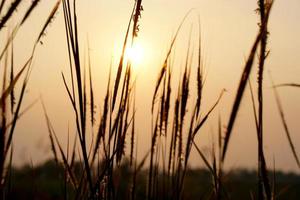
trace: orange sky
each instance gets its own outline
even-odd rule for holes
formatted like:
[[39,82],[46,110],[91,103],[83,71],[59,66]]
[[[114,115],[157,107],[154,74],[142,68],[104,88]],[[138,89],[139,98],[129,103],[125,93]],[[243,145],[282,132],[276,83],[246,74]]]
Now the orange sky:
[[[204,92],[204,113],[213,103],[223,87],[228,91],[212,117],[197,137],[197,142],[205,149],[211,142],[213,133],[217,131],[217,118],[220,113],[225,126],[227,121],[242,69],[258,29],[258,17],[254,11],[257,7],[256,0],[248,1],[239,0],[143,0],[144,9],[140,23],[140,29],[138,41],[144,49],[143,61],[137,69],[137,130],[140,134],[139,138],[149,138],[149,141],[143,139],[139,141],[139,156],[143,155],[150,142],[150,106],[156,78],[170,40],[182,18],[190,8],[196,8],[186,22],[179,36],[176,46],[176,68],[173,75],[179,77],[180,65],[184,59],[190,26],[194,25],[194,42],[197,36],[197,15],[199,14],[201,21],[205,73],[207,77]],[[277,168],[287,170],[299,170],[292,156],[278,113],[267,72],[270,70],[276,83],[293,82],[299,82],[300,66],[299,56],[300,48],[300,23],[300,2],[296,0],[276,0],[271,14],[269,30],[270,34],[269,48],[271,52],[268,58],[265,72],[265,148],[268,164],[272,165],[274,157]],[[87,36],[90,44],[97,108],[102,107],[111,55],[116,63],[134,0],[91,0],[78,2],[79,31],[82,54],[87,47]],[[41,95],[46,105],[50,116],[63,144],[66,144],[66,136],[69,123],[72,131],[73,117],[71,107],[61,77],[61,71],[68,73],[69,68],[68,64],[62,10],[60,10],[54,21],[48,29],[43,45],[38,47],[28,89],[26,94],[25,105],[29,104]],[[21,120],[16,129],[14,145],[15,153],[15,163],[19,163],[23,155],[27,163],[31,159],[36,163],[43,159],[47,158],[51,155],[45,122],[41,106],[38,102]],[[256,137],[254,121],[249,93],[247,88],[238,116],[230,143],[227,164],[231,167],[256,167]],[[50,0],[44,0],[28,22],[21,30],[15,41],[16,57],[16,65],[20,66],[29,55],[33,43],[54,3]],[[292,88],[281,88],[279,92],[295,146],[300,157],[300,129],[299,125],[300,107],[300,90]],[[194,165],[202,164],[197,154],[193,154],[190,163]],[[251,76],[254,85],[256,78],[256,67]],[[6,38],[2,31],[1,39]]]

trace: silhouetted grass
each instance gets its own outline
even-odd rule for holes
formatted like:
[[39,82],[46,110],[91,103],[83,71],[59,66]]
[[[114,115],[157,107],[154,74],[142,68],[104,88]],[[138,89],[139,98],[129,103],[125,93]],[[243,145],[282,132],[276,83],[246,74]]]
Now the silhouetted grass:
[[[12,146],[13,137],[17,123],[20,117],[36,103],[34,102],[23,110],[21,110],[30,75],[32,68],[32,61],[34,57],[36,48],[39,42],[40,42],[45,31],[51,22],[57,10],[58,5],[53,9],[42,28],[36,41],[33,45],[32,51],[30,56],[18,72],[15,71],[15,66],[14,62],[15,58],[14,53],[13,41],[21,26],[28,20],[30,15],[35,9],[37,7],[38,1],[33,1],[29,8],[26,10],[24,15],[20,22],[14,27],[12,31],[8,31],[8,37],[4,44],[4,47],[1,46],[2,49],[0,57],[0,62],[4,57],[4,63],[3,67],[2,82],[2,89],[0,99],[1,120],[0,125],[0,190],[1,198],[6,198],[10,195],[11,181],[10,182],[11,175],[10,171],[13,153]],[[19,6],[23,1],[19,0],[12,1],[10,2],[3,0],[0,5],[0,31],[3,31],[5,26],[13,17],[13,15],[17,10]],[[17,83],[21,82],[21,86],[20,90],[16,91]],[[11,151],[8,161],[7,159],[9,151]],[[10,113],[8,110],[8,105],[10,108]],[[9,63],[9,54],[10,56],[10,66]],[[8,190],[5,191],[7,185]],[[6,4],[11,3],[9,6]],[[9,81],[7,80],[9,76]]]
[[[212,141],[211,157],[206,156],[195,142],[195,138],[214,113],[226,89],[221,90],[218,98],[206,109],[203,105],[204,71],[200,20],[198,20],[198,37],[195,45],[192,39],[194,31],[191,25],[184,62],[181,67],[182,71],[177,82],[173,82],[176,77],[173,71],[175,65],[172,56],[177,39],[188,16],[194,12],[193,8],[184,16],[171,40],[155,83],[150,110],[152,119],[150,141],[150,148],[142,158],[137,158],[138,134],[136,128],[136,81],[133,76],[131,61],[125,59],[127,48],[135,43],[140,29],[143,6],[142,0],[135,0],[126,30],[116,74],[112,74],[112,66],[110,66],[106,91],[101,113],[96,113],[93,77],[88,44],[88,63],[82,62],[78,31],[82,28],[78,26],[76,0],[57,0],[33,45],[32,55],[17,73],[14,64],[15,59],[13,41],[20,28],[28,19],[40,1],[33,0],[20,22],[9,35],[0,55],[0,62],[4,58],[2,89],[0,100],[1,115],[0,128],[0,154],[1,194],[8,198],[20,198],[15,192],[22,190],[20,182],[25,180],[20,177],[23,172],[30,173],[41,169],[37,167],[27,168],[22,171],[11,170],[13,153],[12,143],[14,131],[19,118],[27,109],[21,112],[21,107],[30,75],[34,53],[47,28],[54,18],[61,4],[62,4],[69,63],[69,79],[62,72],[62,87],[65,87],[75,121],[75,139],[70,151],[69,131],[66,151],[62,146],[52,125],[51,118],[46,111],[46,105],[43,105],[45,119],[54,160],[45,164],[51,167],[49,174],[53,172],[60,177],[55,180],[47,175],[45,180],[39,177],[37,181],[49,181],[47,186],[31,183],[24,198],[91,199],[195,199],[242,199],[257,196],[258,199],[274,199],[285,189],[274,169],[272,188],[269,179],[270,174],[266,162],[263,145],[264,126],[263,97],[263,77],[266,59],[268,54],[267,46],[268,38],[268,23],[273,0],[258,0],[258,10],[260,20],[258,31],[243,70],[225,131],[222,130],[221,115],[218,121],[218,142]],[[254,65],[257,52],[258,54],[257,103],[250,83],[251,97],[258,142],[258,181],[253,178],[255,173],[244,172],[237,175],[233,172],[225,172],[223,168],[231,136],[249,78]],[[0,4],[0,32],[4,28],[15,12],[22,0],[11,1],[11,5],[7,6],[8,1],[2,0]],[[297,83],[273,86],[278,107],[289,143],[298,166],[300,166],[295,147],[292,141],[278,96],[276,88],[286,86],[300,87]],[[189,164],[191,151],[194,147],[208,170],[191,170]],[[16,93],[16,84],[23,78],[19,97]],[[12,122],[8,121],[8,114],[12,115]],[[91,143],[86,139],[92,135]],[[58,191],[57,196],[50,195]],[[42,197],[47,193],[51,197]],[[128,151],[128,161],[125,155]],[[298,178],[295,185],[299,185]],[[9,192],[4,192],[4,187]]]

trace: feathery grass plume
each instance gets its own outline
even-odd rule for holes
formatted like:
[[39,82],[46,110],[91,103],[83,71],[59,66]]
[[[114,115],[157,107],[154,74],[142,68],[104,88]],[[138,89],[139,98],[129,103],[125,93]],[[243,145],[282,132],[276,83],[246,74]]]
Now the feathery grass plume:
[[[131,78],[131,64],[129,61],[127,64],[126,70],[123,81],[118,109],[116,111],[116,115],[111,128],[112,114],[110,116],[109,128],[108,149],[110,155],[111,143],[112,140],[112,149],[115,153],[115,156],[111,163],[111,165],[108,170],[108,174],[109,179],[107,188],[108,190],[108,195],[112,195],[112,199],[116,195],[113,181],[113,177],[114,161],[116,161],[116,164],[119,165],[124,154],[125,148],[125,141],[127,133],[130,127],[133,119],[129,119],[129,115],[132,97]],[[112,106],[111,109],[111,114],[112,112]]]
[[[156,185],[157,187],[152,187],[151,190],[152,196],[154,199],[157,195],[158,190],[158,168],[160,157],[160,153],[162,153],[163,167],[163,188],[165,188],[165,152],[166,154],[165,149],[161,140],[157,140],[156,136],[157,137],[161,138],[163,135],[165,138],[165,144],[167,144],[167,131],[169,110],[170,106],[171,84],[171,77],[170,66],[167,75],[163,77],[163,86],[162,91],[160,96],[160,100],[157,113],[155,126],[154,131],[151,142],[151,149],[153,150],[151,153],[150,163],[151,169],[149,174],[151,174],[151,183],[152,181],[153,185]],[[156,156],[154,164],[152,161],[154,156]],[[167,62],[167,66],[168,64],[170,62]]]
[[57,13],[57,11],[61,2],[61,0],[57,0],[57,1],[50,13],[45,23],[44,24],[44,25],[38,36],[37,41],[36,39],[36,44],[41,41],[42,36],[44,35],[47,28],[54,18],[56,13]]
[[[30,69],[32,59],[32,55],[19,72],[16,76],[13,81],[11,81],[8,87],[5,91],[5,92],[10,93],[11,89],[13,89],[16,83],[26,68],[27,66],[27,69],[23,82],[21,89],[20,95],[15,112],[12,119],[12,122],[10,123],[11,127],[9,131],[8,136],[6,143],[6,148],[4,154],[4,161],[10,147],[12,141],[13,135],[17,123],[18,117],[19,119],[19,114],[23,100],[25,92],[26,87],[28,82],[29,77]],[[4,98],[2,98],[3,96],[0,98],[3,99],[5,102],[7,97],[8,96],[4,96]]]
[[134,104],[135,102],[134,98],[135,96],[131,99],[131,94],[132,92],[130,86],[130,78],[129,76],[127,83],[128,81],[127,89],[128,97],[125,98],[128,98],[126,106],[126,112],[124,121],[125,121],[123,134],[123,138],[122,138],[124,146],[123,147],[123,155],[125,154],[125,150],[126,136],[129,130],[129,129],[131,125],[131,135],[133,135],[133,138],[130,139],[131,143],[130,148],[134,148],[134,144],[135,126],[135,106],[133,106],[132,116],[131,116],[129,120],[129,113],[131,109],[130,110],[131,102],[131,101],[133,98]]
[[[130,69],[127,64],[125,75],[123,81],[120,99],[118,111],[119,115],[118,113],[116,120],[115,121],[115,129],[116,133],[115,136],[119,139],[121,139],[123,134],[124,127],[126,126],[124,118],[125,120],[127,113],[126,107],[127,109],[128,97],[128,85],[130,81]],[[114,143],[114,148],[115,148],[117,144],[121,144],[122,141],[118,140],[115,140]],[[120,149],[122,148],[117,148]],[[121,152],[116,152],[119,153]]]
[[[15,37],[16,36],[19,29],[24,23],[28,18],[29,16],[36,7],[38,3],[39,0],[34,0],[32,3],[32,4],[26,12],[23,18],[20,23],[15,26],[11,34],[9,39],[7,40],[5,45],[0,55],[0,59],[1,61],[3,57],[9,46],[12,42]],[[7,20],[12,17],[13,11],[14,13],[13,9],[17,10],[18,5],[15,5],[17,4],[13,2],[10,7],[11,11],[12,12],[10,16],[6,16],[9,18]],[[4,0],[1,3],[0,8],[0,12],[1,14],[2,7],[6,1]],[[0,30],[1,32],[1,28],[0,26]],[[2,20],[0,23],[3,22]],[[17,2],[16,0],[15,2]],[[35,47],[34,48],[35,50]]]
[[186,112],[188,99],[189,95],[189,87],[191,68],[191,62],[189,62],[190,53],[191,43],[192,26],[191,25],[189,36],[188,46],[187,51],[185,65],[184,73],[182,77],[181,94],[181,99],[180,114],[181,128],[183,125],[183,123]]
[[[3,125],[2,130],[4,138],[1,142],[2,142],[1,149],[2,153],[1,154],[2,161],[1,159],[1,167],[0,172],[2,178],[3,171],[2,169],[12,142],[13,135],[17,122],[19,118],[24,112],[32,106],[30,106],[20,113],[21,107],[23,100],[31,69],[32,60],[35,52],[36,43],[35,43],[30,57],[25,64],[18,73],[14,76],[13,65],[13,46],[11,52],[11,68],[10,81],[8,86],[6,86],[6,77],[2,80],[4,80],[3,84],[4,82],[3,88],[0,99],[1,105],[2,107],[6,107],[6,103],[8,96],[10,96],[11,102],[12,121],[8,125],[3,117],[2,123],[5,122],[1,124]],[[13,40],[18,30],[21,25],[17,25],[13,30],[9,37],[1,54],[1,59],[5,55],[5,63],[7,63],[8,56],[8,49],[10,44],[12,45]],[[14,97],[13,91],[17,82],[18,82],[23,74],[25,74],[18,101],[16,105],[16,109],[14,112],[13,106],[14,104],[13,99],[13,95]],[[9,10],[13,7],[17,8],[17,1],[14,1]],[[0,22],[0,23],[4,23],[5,20]],[[6,15],[1,19],[5,19]],[[4,131],[3,126],[6,129]],[[11,11],[8,11],[8,15],[9,13]],[[2,109],[2,111],[6,111]]]
[[[179,91],[178,96],[180,96],[179,99],[179,108],[178,129],[179,127],[178,134],[178,142],[177,147],[178,145],[177,154],[177,166],[175,172],[175,189],[173,189],[173,193],[172,196],[176,197],[181,198],[181,187],[180,178],[184,176],[182,171],[183,167],[182,166],[184,157],[183,146],[183,133],[184,121],[187,111],[187,105],[189,94],[189,85],[190,79],[191,63],[189,58],[190,56],[190,44],[191,38],[192,26],[191,26],[189,38],[188,47],[186,56],[185,67],[184,72],[182,76],[182,82],[180,86],[179,84]],[[174,158],[175,160],[175,155]]]
[[153,114],[153,112],[154,106],[157,93],[166,71],[168,60],[170,56],[174,45],[180,30],[186,19],[189,15],[193,9],[189,10],[182,20],[172,40],[163,64],[160,71],[155,87],[155,89],[152,100],[152,106],[151,110]]
[[138,25],[139,20],[141,17],[141,11],[143,11],[142,0],[134,0],[136,1],[135,12],[133,16],[133,23],[132,38],[133,39],[138,36],[139,28],[139,23]]
[[201,48],[202,50],[201,37],[201,31],[200,18],[198,15],[198,24],[199,28],[198,35],[199,33],[198,46],[198,54],[197,77],[197,91],[196,110],[197,117],[199,117],[200,111],[201,102],[202,98],[203,80],[203,70],[202,59],[202,55]]
[[261,27],[253,45],[251,49],[250,54],[247,60],[243,71],[241,77],[239,85],[237,91],[235,99],[231,112],[227,127],[222,154],[222,162],[224,162],[227,151],[227,149],[229,141],[233,127],[239,108],[244,92],[247,83],[253,64],[255,57],[256,52],[262,36],[265,29],[267,25],[268,20],[267,20],[271,10],[271,6],[267,9],[265,21],[261,24]]
[[[94,96],[93,87],[92,80],[91,65],[90,57],[90,53],[88,53],[88,57],[89,73],[89,77],[90,93],[90,106],[91,122],[93,128],[95,120],[94,116],[95,112]],[[88,48],[89,50],[89,47]]]
[[273,89],[276,102],[279,113],[281,118],[282,124],[284,128],[289,144],[295,160],[297,164],[297,165],[300,169],[300,164],[299,157],[297,155],[296,151],[295,146],[291,137],[289,128],[288,127],[284,112],[282,106],[280,98],[277,90],[276,87],[274,87],[275,84],[274,83],[271,75],[270,73],[270,77]]
[[[10,44],[13,40],[17,33],[19,29],[24,23],[28,18],[30,14],[36,7],[38,2],[35,0],[29,8],[25,14],[25,15],[19,24],[16,25],[13,30],[9,39],[7,40],[3,50],[2,51],[0,56],[0,60],[2,60],[3,56],[7,50]],[[8,11],[7,16],[3,16],[3,18],[8,17],[7,19],[8,21],[10,17],[11,18],[15,8],[16,11],[18,6],[17,0],[11,4],[11,6]],[[3,21],[4,20],[0,21],[0,25],[2,22],[6,23]],[[6,2],[4,1],[2,1],[2,3]],[[2,26],[1,28],[0,26],[0,32],[1,30]],[[46,24],[46,26],[45,29],[47,26]],[[3,7],[3,3],[2,5]],[[0,9],[1,11],[1,7]],[[36,46],[36,44],[34,45]],[[34,48],[35,50],[35,47]]]
[[[163,157],[163,197],[166,198],[167,198],[166,190],[168,187],[168,179],[166,181],[166,174],[169,179],[169,171],[170,161],[169,161],[167,167],[165,162],[167,158],[167,154],[168,136],[169,114],[170,110],[171,98],[171,62],[169,62],[168,71],[166,77],[165,76],[166,83],[164,83],[164,92],[167,93],[163,96],[165,96],[163,103],[164,105],[163,117],[163,121],[164,127],[162,127],[164,131],[164,137],[165,139],[163,149],[163,153],[162,151]],[[166,167],[168,168],[166,171]],[[167,173],[165,172],[168,171]]]
[[187,111],[187,107],[189,95],[189,84],[190,80],[191,66],[190,57],[192,58],[193,55],[190,55],[190,48],[191,40],[192,26],[191,26],[189,38],[187,51],[185,63],[185,67],[184,72],[182,76],[180,97],[179,124],[178,142],[177,161],[178,159],[177,164],[176,179],[176,188],[173,194],[173,195],[177,196],[181,199],[181,177],[184,177],[184,172],[182,172],[183,166],[182,167],[184,157],[183,146],[183,130],[185,118]]
[[172,171],[174,175],[175,173],[175,167],[176,163],[178,160],[176,158],[176,152],[179,141],[178,140],[178,134],[180,126],[179,122],[180,98],[180,86],[178,86],[178,90],[177,99],[175,100],[174,117],[175,124],[173,125],[174,129],[173,134],[173,142],[172,159],[173,160],[172,167]]
[[164,125],[164,119],[165,107],[164,109],[165,103],[166,87],[165,88],[166,82],[166,76],[165,76],[163,81],[163,85],[162,92],[160,99],[160,114],[159,129],[159,136],[162,136],[164,131],[163,129]]
[[4,91],[3,90],[0,98],[0,102],[2,102],[9,96],[11,91],[15,86],[18,81],[23,73],[24,73],[26,68],[30,65],[32,60],[32,55],[27,61],[23,67],[21,69],[16,75],[14,78],[5,90]]
[[[172,74],[171,69],[174,64],[174,57],[169,56],[168,68],[168,72],[167,77],[168,75],[167,94],[165,106],[166,108],[166,113],[167,115],[165,121],[166,119],[165,127],[166,131],[165,142],[165,148],[169,155],[167,156],[168,155],[165,156],[168,161],[167,165],[167,174],[166,172],[167,178],[167,186],[166,184],[167,190],[169,190],[170,185],[171,173],[171,167],[172,163],[174,136],[175,138],[174,130],[174,126],[175,122],[173,121],[171,124],[171,133],[170,138],[169,149],[167,143],[167,139],[169,135],[167,132],[168,132],[168,127],[169,123],[168,119],[169,117],[169,113],[171,109],[170,107],[171,101],[171,94],[172,90],[171,83]],[[174,51],[174,56],[175,54],[175,49]],[[176,119],[173,116],[174,120]],[[175,101],[175,105],[176,107],[176,103]],[[169,192],[169,191],[166,192],[170,193]],[[168,147],[168,151],[167,149]]]
[[109,103],[110,87],[111,69],[110,67],[110,69],[109,76],[107,86],[107,90],[106,95],[104,100],[103,111],[102,115],[100,119],[100,123],[97,134],[96,139],[94,153],[92,159],[92,164],[94,160],[100,145],[101,140],[102,138],[103,143],[103,147],[106,157],[108,156],[105,147],[105,134],[109,112]]
[[[2,181],[3,170],[2,170],[6,160],[7,155],[11,147],[14,131],[19,118],[37,102],[32,103],[21,112],[21,107],[24,98],[25,92],[29,79],[33,57],[35,52],[36,42],[34,45],[31,55],[19,72],[15,76],[14,71],[14,54],[13,41],[19,29],[22,25],[24,21],[21,21],[18,25],[14,27],[8,38],[2,51],[0,57],[0,61],[5,56],[5,63],[3,83],[3,88],[0,99],[2,109],[2,121],[1,134],[5,138],[0,142],[4,145],[1,145],[1,170],[0,168],[1,179]],[[2,16],[0,23],[0,29],[2,29],[8,21],[12,17],[14,12],[22,1],[14,0],[8,8],[7,12]],[[10,78],[8,86],[6,80],[6,75],[8,63],[8,49],[11,44],[11,57]],[[17,83],[24,74],[23,82],[21,86],[20,92],[18,100],[15,99],[15,94],[14,90]],[[12,121],[8,123],[6,121],[6,117],[7,113],[6,108],[8,97],[10,97],[10,109]],[[1,8],[5,3],[7,1],[1,1]],[[28,17],[30,13],[26,12],[25,15]],[[34,5],[30,12],[34,11]],[[2,184],[0,189],[2,190]],[[14,107],[16,103],[16,108]]]
[[[183,144],[182,146],[183,140],[183,136],[182,138],[183,131],[184,121],[186,113],[187,106],[189,94],[189,87],[191,68],[191,63],[189,62],[190,50],[191,41],[192,25],[191,27],[189,37],[187,53],[186,58],[185,67],[184,72],[182,77],[181,92],[180,105],[179,128],[179,136],[178,155],[178,159],[180,159],[181,160],[183,152]],[[181,165],[181,163],[179,160],[178,164]]]
[[260,16],[261,21],[260,22],[262,31],[262,35],[260,45],[259,63],[258,68],[258,130],[258,134],[257,132],[258,138],[258,150],[259,176],[260,178],[258,186],[259,186],[258,193],[260,199],[264,198],[263,197],[263,191],[264,189],[268,200],[271,199],[271,193],[270,186],[268,178],[266,166],[264,162],[265,158],[263,148],[263,93],[262,89],[263,85],[263,74],[265,62],[267,55],[266,50],[267,46],[268,32],[267,24],[263,28],[263,24],[266,19],[266,15],[268,8],[271,4],[272,1],[266,0],[259,0],[258,3],[259,8],[258,8]]
[[[200,106],[202,89],[202,81],[200,76],[201,76],[200,72],[201,54],[201,46],[200,27],[200,22],[199,25],[199,38],[198,49],[198,53],[197,80],[197,101],[195,106],[193,109],[192,116],[190,120],[190,125],[188,133],[188,137],[186,143],[186,147],[184,161],[184,166],[179,190],[181,195],[183,188],[183,184],[187,168],[188,161],[190,153],[191,146],[191,142],[193,137],[193,130],[196,119],[200,110]],[[193,56],[193,51],[190,57],[189,77],[187,78],[188,82],[189,83],[191,68]],[[188,52],[190,48],[191,38],[192,26],[191,26],[189,43],[188,48]],[[188,85],[186,91],[187,92],[186,96],[190,95],[188,93]],[[186,61],[186,66],[188,65]],[[187,103],[188,102],[184,103],[187,104]]]
[[116,142],[114,146],[117,150],[118,149],[116,156],[116,158],[117,164],[119,164],[124,153],[125,143],[125,138],[128,126],[127,118],[128,120],[128,105],[126,104],[129,104],[129,87],[131,75],[130,69],[130,65],[126,70],[125,75],[123,82],[122,90],[119,108],[120,110],[120,117],[117,132],[117,138]]
[[[10,126],[10,130],[8,131],[8,135],[7,140],[3,140],[3,148],[1,148],[3,151],[3,164],[4,164],[6,156],[9,150],[12,141],[13,135],[17,122],[19,118],[23,113],[23,112],[19,115],[25,92],[31,70],[31,66],[33,57],[35,52],[36,42],[35,44],[30,57],[25,64],[21,69],[16,75],[16,76],[11,72],[9,85],[6,88],[6,85],[3,85],[4,87],[0,98],[1,106],[5,106],[6,99],[7,99],[9,95],[11,98],[11,103],[13,106],[12,95],[12,94],[16,84],[22,75],[23,74],[25,73],[25,75],[21,89],[20,95],[18,100],[16,109],[12,116],[12,122],[7,125],[3,124],[6,127]],[[15,27],[9,38],[1,55],[1,56],[8,53],[7,50],[15,35],[17,31],[19,26]],[[12,68],[11,66],[11,71],[13,71],[13,50],[12,48],[11,62]],[[6,83],[6,81],[4,78],[4,83]],[[45,25],[43,29],[45,30]],[[26,108],[24,112],[28,109]],[[1,169],[1,173],[2,175],[2,171]],[[29,108],[31,107],[30,105]]]
[[167,130],[168,122],[170,108],[171,94],[171,79],[172,75],[171,74],[171,70],[169,66],[167,77],[167,83],[166,96],[164,104],[165,104],[164,107],[165,108],[164,111],[164,117],[165,129],[164,127],[165,131],[165,137],[167,137],[167,133],[168,129]]
[[[178,128],[178,122],[179,104],[179,98],[178,95],[175,101],[174,112],[174,114],[172,126],[171,139],[169,151],[168,171],[168,177],[170,177],[171,167],[171,166],[175,166],[173,165],[175,158],[174,159],[175,155],[176,143]],[[172,174],[174,171],[175,170],[172,170]]]
[[[11,4],[7,11],[2,17],[0,20],[0,32],[2,28],[6,25],[7,21],[11,18],[13,14],[17,9],[19,5],[22,1],[23,0],[14,0]],[[4,5],[4,2],[3,3]]]
[[24,79],[21,90],[20,95],[15,112],[13,115],[13,118],[11,124],[10,122],[11,127],[9,132],[8,137],[6,144],[7,150],[6,148],[5,157],[12,142],[13,136],[13,135],[17,122],[17,121],[19,118],[23,113],[24,112],[32,106],[36,103],[34,103],[28,106],[19,116],[20,111],[24,96],[28,81],[29,77],[29,71],[27,71],[27,73]]

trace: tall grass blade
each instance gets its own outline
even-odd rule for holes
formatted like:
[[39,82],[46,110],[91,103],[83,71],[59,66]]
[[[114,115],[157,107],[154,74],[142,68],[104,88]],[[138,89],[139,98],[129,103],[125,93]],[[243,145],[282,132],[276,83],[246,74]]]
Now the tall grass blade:
[[251,82],[249,80],[249,88],[251,96],[252,105],[253,111],[255,122],[257,133],[259,132],[258,122],[257,111],[255,102],[254,98],[254,94]]
[[44,104],[42,100],[43,111],[44,109],[44,114],[46,121],[49,134],[53,138],[54,135],[54,138],[58,147],[63,160],[64,165],[68,172],[68,174],[70,177],[72,183],[75,189],[76,187],[77,189],[77,183],[74,175],[72,169],[71,169],[66,156],[60,144],[56,134],[50,120],[48,115]]
[[[10,78],[10,85],[13,81],[14,77],[14,53],[13,42],[12,40],[11,49],[11,63]],[[11,109],[11,113],[12,115],[14,111],[15,99],[15,95],[14,88],[13,88],[10,93],[10,101]]]
[[264,34],[267,30],[267,25],[271,9],[273,4],[272,5],[273,1],[267,8],[266,12],[265,17],[261,25],[259,32],[251,49],[250,54],[246,62],[240,81],[235,99],[231,112],[227,127],[222,154],[222,162],[224,162],[227,151],[228,144],[235,121],[244,92],[244,90],[248,81],[249,76],[252,68],[258,46]]
[[131,23],[134,13],[135,7],[134,5],[134,8],[130,17],[129,23],[128,24],[126,33],[124,41],[122,50],[122,54],[121,54],[119,63],[116,77],[115,82],[113,94],[112,103],[112,110],[114,110],[116,100],[118,92],[118,90],[121,78],[123,68],[124,64],[123,65],[125,53],[128,39]]
[[[30,66],[29,67],[27,71],[26,75],[23,82],[20,95],[15,112],[13,116],[13,119],[11,125],[11,129],[10,129],[8,137],[6,146],[8,147],[10,146],[12,141],[13,135],[16,125],[18,121],[19,115],[21,108],[21,107],[25,93],[25,92],[27,85],[29,77],[29,72]],[[6,156],[8,150],[7,148],[5,155]],[[29,66],[30,64],[31,64],[30,62]]]
[[28,18],[32,12],[37,6],[40,1],[41,0],[33,0],[30,7],[29,7],[24,16],[22,20],[21,21],[20,25],[22,25]]
[[45,33],[46,29],[48,26],[52,21],[58,9],[61,2],[61,0],[58,0],[51,11],[46,21],[43,26],[42,30],[40,32],[36,41],[36,45],[39,41],[40,43],[40,41],[42,37]]
[[275,98],[278,110],[281,118],[282,124],[284,128],[289,144],[295,160],[297,164],[297,165],[300,169],[300,163],[298,155],[297,155],[295,147],[291,137],[289,128],[288,127],[284,112],[282,106],[280,98],[278,93],[276,87],[274,87],[274,83],[272,78],[270,74],[270,76],[273,88]]
[[22,68],[16,75],[13,80],[12,80],[8,86],[2,93],[0,98],[0,102],[2,102],[9,96],[11,92],[14,88],[16,84],[20,78],[21,76],[24,72],[26,68],[30,65],[32,60],[32,55],[27,61]]
[[172,39],[171,43],[166,55],[165,59],[158,77],[157,80],[155,87],[155,89],[152,100],[152,107],[151,109],[153,114],[153,112],[154,106],[157,93],[160,86],[162,79],[163,81],[163,76],[164,76],[166,71],[168,60],[170,56],[174,45],[180,30],[186,19],[189,15],[193,9],[189,10],[182,20],[173,38]]
[[253,46],[250,52],[250,54],[246,63],[242,74],[234,102],[231,112],[227,127],[227,129],[225,137],[224,144],[222,152],[222,162],[224,162],[227,151],[227,149],[231,134],[239,108],[244,92],[244,90],[248,81],[249,76],[252,68],[255,56],[262,34],[260,31],[257,36]]
[[294,83],[282,83],[284,84],[280,84],[273,86],[276,87],[300,87],[300,84]]
[[203,118],[195,127],[193,133],[193,137],[194,137],[206,121],[210,115],[219,103],[223,95],[226,90],[224,89],[223,89],[216,102],[215,103]]
[[89,66],[89,77],[90,93],[90,107],[91,121],[92,127],[94,126],[95,118],[94,116],[95,112],[94,107],[95,109],[94,98],[94,94],[92,80],[91,64],[90,58],[90,54],[88,54],[88,56],[89,62],[88,60]]
[[17,9],[19,5],[22,1],[23,0],[14,0],[11,4],[7,11],[2,17],[0,20],[0,32],[1,30],[4,26],[5,26],[7,22],[11,17],[13,14]]
[[[271,200],[271,191],[265,162],[265,158],[263,148],[263,124],[264,126],[263,119],[263,93],[262,89],[263,85],[263,76],[265,61],[268,54],[266,52],[268,35],[267,20],[265,26],[264,25],[263,27],[266,16],[268,19],[267,13],[266,13],[268,5],[268,1],[263,0],[259,0],[258,3],[259,8],[258,9],[260,14],[261,22],[261,29],[262,35],[260,45],[259,63],[258,68],[258,130],[257,128],[258,134],[257,132],[258,140],[258,151],[259,173],[259,177],[262,177],[262,180],[259,180],[259,194],[258,194],[260,199],[263,198],[263,189],[264,189],[268,200]],[[262,182],[264,187],[262,187],[261,181]]]
[[6,0],[1,0],[0,7],[0,15],[5,4]]

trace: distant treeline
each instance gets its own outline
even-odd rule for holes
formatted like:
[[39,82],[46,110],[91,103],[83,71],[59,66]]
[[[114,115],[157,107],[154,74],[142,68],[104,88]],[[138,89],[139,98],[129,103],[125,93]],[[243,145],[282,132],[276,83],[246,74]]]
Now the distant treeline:
[[[74,199],[75,195],[68,180],[67,174],[62,164],[58,164],[53,160],[49,160],[38,166],[33,166],[27,165],[20,168],[13,168],[9,176],[5,191],[11,199]],[[223,188],[228,199],[251,199],[257,195],[257,172],[253,170],[243,169],[235,169],[224,174]],[[213,190],[213,181],[211,173],[207,170],[202,168],[194,169],[189,168],[186,174],[183,193],[183,199],[211,199]],[[281,171],[274,172],[270,171],[270,180],[276,195],[274,199],[298,199],[300,196],[300,175],[293,173],[285,173]],[[117,199],[129,199],[132,188],[132,170],[130,169],[129,162],[125,161],[120,166],[115,169],[114,178],[115,191]],[[146,199],[147,179],[148,169],[140,170],[137,178],[136,199]],[[171,199],[172,194],[163,194],[163,187],[167,184],[171,184],[162,179],[162,172],[158,172],[159,182],[155,184],[156,186],[155,190],[157,199],[162,199],[166,196]],[[81,174],[82,166],[80,163],[76,163],[74,168],[79,171],[73,174]]]

